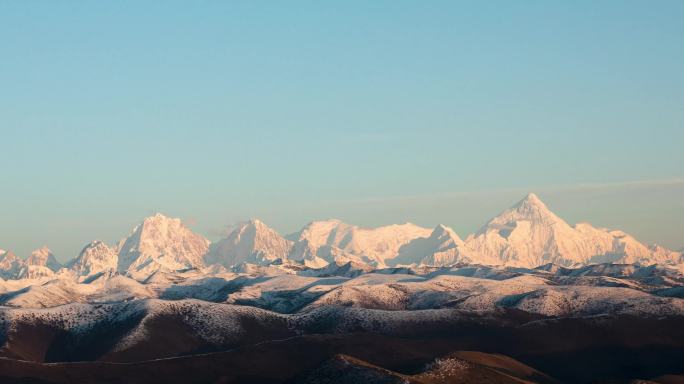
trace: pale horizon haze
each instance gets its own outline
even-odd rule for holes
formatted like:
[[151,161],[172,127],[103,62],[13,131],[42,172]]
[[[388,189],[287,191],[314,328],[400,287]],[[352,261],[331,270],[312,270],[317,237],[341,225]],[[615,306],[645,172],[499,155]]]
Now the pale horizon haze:
[[0,246],[23,257],[44,244],[63,262],[75,256],[86,243],[99,238],[113,245],[145,217],[156,212],[180,218],[195,231],[215,241],[234,222],[256,217],[285,235],[312,221],[333,218],[364,227],[409,222],[430,228],[443,222],[464,238],[530,192],[534,192],[559,216],[572,224],[582,221],[630,233],[641,241],[681,250],[684,241],[684,1],[485,2],[437,1],[260,2],[238,1],[0,2]]

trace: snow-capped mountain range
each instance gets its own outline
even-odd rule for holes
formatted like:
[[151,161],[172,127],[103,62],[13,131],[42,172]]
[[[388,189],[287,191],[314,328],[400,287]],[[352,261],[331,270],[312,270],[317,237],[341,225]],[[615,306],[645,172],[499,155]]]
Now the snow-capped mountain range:
[[[684,314],[684,271],[681,253],[654,246],[648,247],[622,232],[595,228],[587,224],[569,225],[552,213],[536,196],[530,195],[489,222],[479,231],[464,239],[443,224],[429,230],[410,223],[365,229],[335,220],[312,222],[294,234],[283,236],[256,219],[239,224],[222,239],[212,243],[173,218],[158,214],[145,219],[114,247],[99,241],[89,242],[75,258],[61,266],[47,247],[34,251],[25,261],[9,251],[0,251],[0,361],[46,363],[95,361],[124,363],[115,366],[127,369],[141,362],[167,362],[172,365],[187,358],[207,359],[207,372],[220,365],[212,358],[233,350],[242,355],[247,348],[257,348],[258,358],[239,360],[231,369],[238,367],[236,383],[248,381],[254,376],[240,376],[239,369],[291,342],[293,347],[267,362],[280,361],[277,369],[303,359],[300,351],[312,348],[311,356],[349,344],[364,352],[378,340],[387,340],[383,348],[396,348],[398,340],[425,340],[427,349],[411,345],[401,349],[425,351],[453,338],[457,346],[474,337],[492,347],[537,348],[548,340],[554,349],[566,344],[568,328],[574,339],[580,337],[579,350],[624,342],[634,343],[634,328],[648,350],[681,345]],[[113,383],[131,373],[122,371],[112,376]],[[61,382],[74,382],[71,374]],[[145,373],[144,383],[155,376]],[[97,365],[97,373],[104,367],[116,365]]]
[[176,218],[169,218],[161,214],[156,214],[145,219],[140,225],[136,226],[128,237],[119,244],[118,251],[117,270],[123,272],[125,271],[135,275],[149,275],[158,271],[169,272],[186,269],[202,267],[204,265],[203,258],[207,253],[210,242],[202,236],[192,232]]
[[352,263],[373,268],[405,266],[449,266],[457,264],[470,264],[532,268],[551,263],[561,266],[570,267],[601,263],[683,265],[682,251],[672,251],[656,245],[648,246],[621,231],[596,228],[587,223],[570,225],[556,215],[534,194],[530,194],[516,204],[488,222],[484,227],[464,240],[450,228],[440,224],[431,230],[410,223],[372,228],[363,228],[334,220],[310,222],[299,232],[284,237],[257,219],[241,223],[224,238],[214,243],[188,229],[180,220],[159,214],[148,217],[115,246],[109,246],[100,241],[89,242],[78,256],[62,266],[47,247],[36,250],[24,261],[10,251],[0,251],[0,276],[4,279],[37,279],[54,275],[69,276],[82,279],[99,274],[122,273],[141,281],[156,274],[207,268],[234,268],[239,265],[303,267],[316,269]]

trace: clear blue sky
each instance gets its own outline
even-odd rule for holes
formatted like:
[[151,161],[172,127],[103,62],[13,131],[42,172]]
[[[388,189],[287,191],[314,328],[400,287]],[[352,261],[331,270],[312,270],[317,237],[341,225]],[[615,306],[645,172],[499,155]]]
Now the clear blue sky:
[[409,220],[430,227],[442,221],[464,236],[529,191],[536,191],[552,209],[571,222],[583,220],[632,232],[644,241],[684,247],[684,5],[683,1],[473,1],[221,2],[129,1],[101,2],[2,1],[0,7],[0,247],[25,255],[45,243],[63,260],[73,257],[87,241],[97,238],[113,243],[145,216],[156,211],[183,218],[196,230],[214,239],[229,223],[256,216],[283,232],[294,231],[311,219],[334,217],[365,226]]

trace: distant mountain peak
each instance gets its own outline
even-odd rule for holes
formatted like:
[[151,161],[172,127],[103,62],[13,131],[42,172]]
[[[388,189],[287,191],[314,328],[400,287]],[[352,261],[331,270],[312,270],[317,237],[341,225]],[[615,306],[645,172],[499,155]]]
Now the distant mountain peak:
[[4,250],[3,251],[5,252],[0,253],[0,258],[1,256],[3,260],[7,259],[16,260],[14,259],[19,259],[12,251]]
[[85,245],[84,247],[80,253],[82,253],[89,248],[92,248],[97,247],[101,245],[105,245],[105,243],[103,241],[99,240],[94,240]]
[[37,249],[32,252],[32,255],[47,255],[52,253],[50,249],[46,246],[43,246]]
[[499,230],[500,229],[512,228],[516,226],[518,222],[527,221],[541,225],[549,225],[558,224],[565,227],[569,225],[554,213],[533,193],[529,193],[526,197],[519,201],[510,208],[504,211],[487,223],[476,235],[482,234],[491,229]]
[[290,238],[298,242],[295,247],[298,259],[304,253],[310,256],[318,256],[331,263],[339,256],[352,257],[356,259],[373,265],[384,266],[389,259],[396,257],[401,247],[417,238],[430,236],[433,230],[420,227],[412,223],[394,224],[371,228],[352,225],[334,219],[330,220],[311,222],[295,235]]
[[551,262],[565,266],[608,262],[639,263],[650,262],[673,263],[677,255],[663,248],[649,248],[623,231],[596,228],[587,223],[581,223],[571,226],[552,212],[548,208],[535,194],[530,194],[488,222],[481,230],[467,239],[466,246],[485,264],[533,267]]
[[30,265],[41,266],[46,267],[53,271],[56,271],[61,268],[61,264],[57,261],[54,255],[48,247],[44,246],[40,248],[35,250],[34,250],[26,261],[26,265]]
[[5,250],[0,254],[0,277],[4,279],[8,279],[15,278],[21,269],[24,265],[24,261],[18,257],[11,251]]
[[428,237],[419,237],[412,240],[399,249],[397,257],[390,260],[391,266],[416,264],[446,266],[461,261],[469,260],[469,256],[465,250],[463,241],[454,230],[444,224],[438,224]]
[[75,272],[79,276],[89,276],[98,273],[111,273],[117,270],[118,255],[115,250],[99,240],[94,240],[85,246],[76,258],[69,263],[69,268]]
[[438,224],[433,231],[430,237],[435,238],[440,238],[447,237],[461,241],[461,240],[457,233],[451,228],[443,224]]
[[270,230],[271,228],[263,222],[260,220],[256,218],[252,218],[244,222],[240,223],[240,226],[245,227],[253,227],[257,229],[258,230]]
[[146,268],[152,270],[157,270],[161,268],[171,270],[200,267],[203,265],[202,258],[208,249],[209,242],[203,237],[194,233],[182,223],[181,219],[169,217],[160,213],[157,213],[144,219],[142,223],[136,226],[120,247],[118,258],[118,270],[123,272],[131,268],[135,269]]
[[539,203],[543,204],[543,203],[540,199],[535,193],[531,192],[529,192],[523,200],[529,201],[530,202]]
[[521,200],[516,203],[511,209],[519,211],[519,212],[532,211],[532,210],[544,212],[551,212],[544,202],[534,193],[529,193]]
[[182,221],[178,218],[173,218],[165,215],[161,213],[157,212],[150,216],[146,217],[143,221],[142,225],[149,225],[166,223],[177,222]]
[[239,223],[237,226],[238,229],[243,231],[247,230],[251,230],[255,231],[260,232],[260,231],[275,232],[274,230],[264,223],[258,219],[253,218],[246,221]]
[[208,264],[218,263],[225,266],[231,266],[244,262],[248,262],[260,264],[269,263],[279,259],[283,260],[286,259],[292,247],[292,242],[284,238],[274,230],[258,219],[252,219],[238,224],[236,228],[225,238],[211,245],[210,252],[206,255],[205,259]]

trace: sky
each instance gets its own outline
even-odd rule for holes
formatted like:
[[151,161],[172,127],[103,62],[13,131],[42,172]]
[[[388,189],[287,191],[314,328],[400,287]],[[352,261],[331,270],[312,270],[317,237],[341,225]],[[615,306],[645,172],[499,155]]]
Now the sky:
[[311,220],[335,218],[367,227],[407,221],[430,227],[444,222],[464,237],[529,192],[536,192],[554,212],[572,223],[580,221],[625,230],[645,242],[684,248],[684,69],[684,1],[380,1],[333,1],[133,1],[95,2],[0,1],[0,246],[26,258],[31,250],[47,244],[62,262],[76,255],[86,243],[97,238],[112,243],[127,235],[133,226],[154,211],[181,218],[194,230],[214,240],[235,222],[256,216],[282,233],[294,232]]

